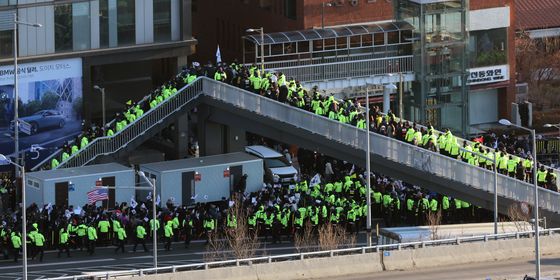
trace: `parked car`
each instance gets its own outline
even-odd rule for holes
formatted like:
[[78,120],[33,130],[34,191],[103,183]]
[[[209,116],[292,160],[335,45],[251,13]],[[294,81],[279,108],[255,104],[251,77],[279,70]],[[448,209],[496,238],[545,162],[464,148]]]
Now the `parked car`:
[[[32,115],[24,117],[20,117],[19,119],[28,123],[31,125],[31,134],[36,134],[38,131],[43,130],[55,128],[60,128],[64,127],[65,123],[65,119],[63,115],[59,111],[53,110],[42,110],[37,112]],[[14,131],[14,122],[12,121],[10,125],[11,130]]]
[[263,159],[264,175],[264,182],[268,183],[281,184],[288,184],[295,183],[298,179],[299,175],[297,169],[292,166],[291,162],[286,159],[283,155],[267,147],[259,145],[252,146],[246,146],[244,150],[248,153]]

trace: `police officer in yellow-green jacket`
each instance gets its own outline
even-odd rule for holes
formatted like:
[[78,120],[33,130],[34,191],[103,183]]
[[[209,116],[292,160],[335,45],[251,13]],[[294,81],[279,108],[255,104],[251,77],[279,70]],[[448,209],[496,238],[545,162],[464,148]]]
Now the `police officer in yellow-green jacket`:
[[43,260],[44,252],[45,238],[43,234],[38,231],[36,232],[34,236],[34,243],[36,252],[32,259],[38,254],[40,254],[39,259],[41,263]]
[[543,187],[547,186],[546,185],[547,180],[546,180],[548,173],[545,169],[544,165],[541,165],[539,170],[537,172],[537,182],[538,186]]
[[123,227],[119,227],[116,233],[117,248],[115,249],[115,253],[117,253],[119,249],[121,249],[122,253],[125,253],[125,249],[124,247],[126,238],[127,238],[126,232],[124,228]]
[[164,227],[164,233],[165,245],[165,249],[166,251],[170,251],[171,249],[171,239],[173,236],[173,223],[172,221],[168,221]]
[[88,253],[91,255],[93,255],[95,251],[95,244],[98,238],[97,233],[97,231],[93,223],[87,227],[88,248]]
[[136,228],[136,236],[133,249],[133,252],[136,252],[137,245],[140,244],[143,246],[145,252],[148,252],[148,250],[145,243],[145,240],[147,233],[143,223],[139,223]]
[[67,255],[67,257],[70,257],[69,247],[68,244],[69,238],[69,234],[66,228],[64,227],[62,227],[59,232],[59,242],[58,246],[59,250],[57,256],[59,259],[60,257],[62,252],[65,251]]
[[22,246],[22,242],[21,237],[18,232],[12,232],[10,236],[10,240],[12,245],[14,257],[14,262],[17,262],[18,260],[19,255],[21,246]]

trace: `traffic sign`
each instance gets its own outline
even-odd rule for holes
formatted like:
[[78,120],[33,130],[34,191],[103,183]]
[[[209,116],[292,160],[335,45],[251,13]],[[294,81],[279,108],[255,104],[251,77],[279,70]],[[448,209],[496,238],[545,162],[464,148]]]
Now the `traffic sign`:
[[28,123],[20,119],[18,120],[19,124],[19,127],[20,131],[28,135],[29,135],[33,134],[31,132],[32,127],[31,124]]

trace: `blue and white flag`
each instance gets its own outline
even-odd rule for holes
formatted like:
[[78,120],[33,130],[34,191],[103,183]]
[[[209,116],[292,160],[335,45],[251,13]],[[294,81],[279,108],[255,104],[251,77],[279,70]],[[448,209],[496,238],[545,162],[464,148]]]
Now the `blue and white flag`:
[[222,62],[220,48],[218,44],[217,48],[216,57],[216,63],[218,64]]
[[312,186],[316,185],[321,183],[320,177],[321,176],[317,173],[311,180],[309,185]]

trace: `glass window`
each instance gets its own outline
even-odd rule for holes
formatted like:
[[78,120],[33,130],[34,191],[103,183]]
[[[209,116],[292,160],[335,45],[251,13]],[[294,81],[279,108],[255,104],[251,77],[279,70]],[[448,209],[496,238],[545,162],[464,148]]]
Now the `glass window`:
[[295,42],[293,43],[284,43],[284,54],[292,54],[296,52],[296,44]]
[[90,9],[90,2],[83,2],[81,3],[76,3],[72,4],[72,23],[73,41],[72,39],[73,46],[73,50],[85,50],[90,49],[91,42],[91,38],[90,34],[91,32]]
[[109,47],[109,10],[108,1],[100,1],[99,4],[99,19],[100,25],[99,29],[100,35],[100,46],[101,48],[105,48]]
[[347,49],[347,37],[336,38],[337,44],[337,49]]
[[16,5],[17,5],[17,0],[0,0],[0,6]]
[[72,14],[72,4],[64,4],[55,6],[54,11],[55,35],[55,51],[58,52],[65,51],[69,51],[73,49]]
[[374,40],[375,46],[385,45],[385,34],[383,33],[375,33],[374,36]]
[[321,40],[314,40],[313,43],[313,51],[322,51],[323,49],[323,40],[319,39]]
[[271,55],[282,55],[283,53],[283,44],[275,44],[271,45]]
[[362,45],[363,47],[367,47],[372,46],[372,35],[370,34],[366,35],[362,35],[361,37],[362,41]]
[[117,24],[118,44],[119,46],[126,45],[130,45],[135,44],[136,40],[135,35],[135,0],[117,0]]
[[290,19],[297,19],[297,12],[296,0],[284,0],[284,16]]
[[336,39],[334,38],[330,38],[332,39],[326,39],[324,40],[325,44],[325,45],[324,49],[327,50],[334,50],[335,48],[336,43]]
[[305,53],[309,52],[309,42],[307,41],[302,41],[297,43],[298,50],[296,51],[299,53]]
[[389,44],[398,44],[399,42],[399,33],[398,31],[395,31],[387,33],[388,43]]
[[154,42],[163,42],[171,40],[171,0],[154,0],[153,3],[154,17],[153,15],[154,27]]
[[471,60],[471,67],[480,67],[505,64],[507,63],[507,28],[500,28],[498,29],[484,30],[471,32],[468,45],[469,49],[469,53]]
[[413,40],[412,30],[402,30],[400,31],[401,39],[400,43],[411,43]]
[[357,35],[359,36],[354,36],[350,37],[350,47],[353,48],[357,48],[361,47],[361,36]]
[[13,47],[13,30],[2,30],[4,31],[0,31],[0,57],[8,57],[13,56],[13,51],[12,53]]

